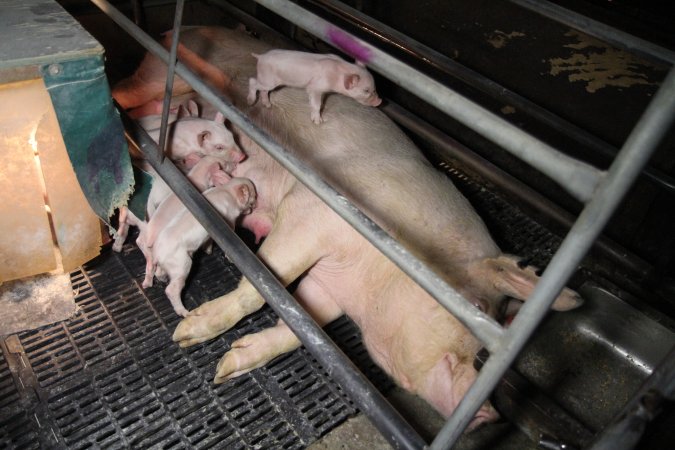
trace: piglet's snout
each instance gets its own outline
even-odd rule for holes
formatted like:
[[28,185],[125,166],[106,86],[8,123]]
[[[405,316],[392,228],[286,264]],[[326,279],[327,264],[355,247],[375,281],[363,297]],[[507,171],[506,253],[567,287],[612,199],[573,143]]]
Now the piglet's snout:
[[367,100],[367,104],[370,106],[378,106],[380,105],[382,101],[376,93],[373,93]]
[[243,161],[246,157],[245,153],[243,153],[236,145],[232,147],[231,147],[229,151],[229,156],[228,160],[232,161],[237,163]]

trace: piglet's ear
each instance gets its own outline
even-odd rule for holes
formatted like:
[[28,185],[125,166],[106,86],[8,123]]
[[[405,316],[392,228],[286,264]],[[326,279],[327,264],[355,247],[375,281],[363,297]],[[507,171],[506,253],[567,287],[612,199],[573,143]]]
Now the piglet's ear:
[[241,184],[235,189],[237,199],[237,203],[243,207],[246,205],[250,197],[250,190],[248,185],[246,184]]
[[214,118],[214,122],[218,123],[223,124],[225,123],[225,119],[222,113],[221,112],[217,112]]
[[206,141],[210,138],[210,134],[212,134],[207,130],[204,131],[198,134],[197,138],[198,140],[198,145],[201,147],[203,147]]
[[358,83],[360,79],[359,75],[357,74],[350,74],[344,77],[344,85],[345,89],[349,90],[354,88]]
[[187,103],[187,109],[191,117],[199,117],[199,109],[197,103],[193,100],[190,99]]

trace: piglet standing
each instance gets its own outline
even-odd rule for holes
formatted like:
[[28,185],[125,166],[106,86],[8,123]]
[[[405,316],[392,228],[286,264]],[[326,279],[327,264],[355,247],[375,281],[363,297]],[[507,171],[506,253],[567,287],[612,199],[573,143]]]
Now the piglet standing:
[[[143,283],[144,288],[152,286],[152,274],[153,268],[151,264],[152,259],[149,255],[149,250],[162,230],[172,222],[185,208],[181,201],[167,186],[168,194],[150,213],[150,199],[148,203],[148,224],[141,231],[136,242],[147,258],[146,277]],[[226,168],[220,160],[212,156],[203,156],[191,169],[187,177],[196,188],[202,193],[215,186],[222,185],[228,183],[232,177],[226,172]]]
[[[153,245],[149,248],[152,259],[152,264],[157,276],[162,278],[168,277],[170,281],[166,288],[165,292],[177,314],[184,317],[188,314],[181,300],[181,293],[192,264],[192,254],[205,244],[209,237],[207,231],[182,204],[178,203],[178,207],[174,211],[173,219],[160,231]],[[225,184],[213,187],[204,192],[204,196],[218,211],[225,219],[232,228],[236,219],[243,213],[250,212],[255,202],[256,196],[255,189],[252,182],[245,178],[234,178]],[[152,273],[146,273],[146,277],[152,277]]]
[[262,54],[253,54],[257,59],[257,73],[256,78],[249,78],[248,104],[253,105],[256,100],[256,94],[259,90],[262,103],[270,108],[269,92],[279,86],[303,88],[307,91],[311,108],[311,120],[317,125],[324,121],[321,116],[322,98],[324,93],[331,92],[339,93],[352,98],[362,104],[370,106],[377,106],[382,102],[376,91],[373,77],[365,68],[362,63],[350,64],[334,54],[316,54],[305,52],[275,49]]

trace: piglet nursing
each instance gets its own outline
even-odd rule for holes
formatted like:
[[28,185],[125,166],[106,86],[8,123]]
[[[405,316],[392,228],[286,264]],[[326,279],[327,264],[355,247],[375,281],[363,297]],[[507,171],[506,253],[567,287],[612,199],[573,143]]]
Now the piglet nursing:
[[[167,137],[167,155],[184,172],[189,172],[202,156],[206,155],[217,159],[223,169],[228,173],[233,170],[237,163],[245,158],[244,154],[235,143],[232,133],[225,127],[225,121],[222,113],[217,113],[212,121],[199,117],[198,106],[194,101],[190,100],[169,114]],[[153,175],[153,183],[147,203],[147,217],[151,217],[161,202],[171,194],[171,190],[162,179],[155,174],[151,167],[147,166],[142,168]],[[129,219],[134,223],[138,220],[129,217],[129,212],[126,207],[121,207],[118,228],[114,239],[113,250],[120,252],[128,234]],[[138,118],[137,121],[145,130],[155,142],[159,141],[161,115],[155,114]],[[195,184],[195,177],[190,179]],[[206,190],[197,186],[202,191]]]
[[311,120],[316,124],[322,123],[321,111],[323,94],[329,92],[335,92],[352,98],[362,104],[370,106],[378,106],[381,102],[376,91],[373,77],[360,62],[353,64],[348,63],[336,55],[328,54],[316,54],[304,52],[285,50],[272,50],[260,55],[253,53],[257,60],[257,73],[256,78],[249,78],[248,104],[253,105],[256,100],[256,94],[259,90],[262,104],[270,108],[269,92],[279,86],[285,86],[305,89],[308,95],[311,108]]
[[[165,291],[176,313],[184,318],[188,313],[181,301],[181,293],[192,264],[192,255],[209,240],[208,233],[187,209],[175,194],[170,194],[160,205],[149,221],[142,221],[130,212],[127,213],[127,223],[138,227],[140,232],[136,242],[146,258],[146,273],[142,286],[146,288],[153,286],[154,275],[165,281],[170,280]],[[188,176],[198,188],[206,188],[203,194],[232,227],[239,216],[249,212],[255,203],[256,195],[255,188],[250,180],[243,178],[230,178],[211,157],[204,157],[191,171]]]
[[[178,207],[172,208],[172,220],[161,229],[149,250],[152,258],[152,265],[158,278],[166,278],[170,280],[165,292],[177,314],[184,317],[188,314],[181,301],[181,293],[192,264],[192,256],[209,238],[208,233],[192,214],[180,202]],[[243,178],[234,178],[225,184],[213,187],[204,192],[204,196],[218,211],[225,219],[232,228],[236,219],[243,213],[249,212],[255,203],[255,188],[250,180]],[[146,277],[152,277],[152,273],[146,273]]]
[[[237,162],[241,161],[245,156],[234,141],[233,134],[225,127],[225,119],[221,113],[217,113],[212,121],[196,116],[197,106],[191,100],[187,107],[188,115],[177,114],[175,121],[169,124],[167,135],[168,144],[166,148],[167,156],[174,161],[180,164],[184,158],[193,153],[216,156],[228,161]],[[158,116],[151,116],[139,119],[140,123],[155,142],[159,142],[159,136],[160,130]],[[149,127],[156,124],[154,128]]]

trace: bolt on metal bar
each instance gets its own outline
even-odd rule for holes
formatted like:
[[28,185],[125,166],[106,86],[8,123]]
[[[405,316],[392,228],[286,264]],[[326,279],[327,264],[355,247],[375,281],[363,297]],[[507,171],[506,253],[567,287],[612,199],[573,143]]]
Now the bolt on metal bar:
[[509,0],[513,3],[544,16],[612,44],[618,47],[638,54],[651,60],[655,60],[660,63],[665,62],[671,65],[675,63],[675,52],[629,34],[554,4],[545,0]]
[[[260,129],[230,103],[216,94],[195,74],[179,62],[176,67],[176,73],[207,101],[216,108],[236,126],[240,128],[301,182],[305,185],[376,247],[458,319],[490,350],[494,349],[502,337],[504,330],[493,318],[471,305],[459,293],[364,214],[343,196],[336,191],[309,167],[273,140],[267,133]],[[104,0],[91,0],[148,50],[165,62],[168,62],[168,52],[159,44],[141,30]]]
[[176,5],[172,37],[173,36],[170,53],[167,76],[165,87],[165,92],[163,102],[159,136],[158,151],[158,156],[161,162],[165,159],[167,140],[167,132],[168,116],[169,112],[174,79],[175,68],[177,60],[177,50],[184,6],[184,0],[178,0]]
[[[618,149],[598,137],[488,78],[478,73],[429,47],[341,2],[334,0],[307,0],[312,4],[317,5],[328,12],[352,23],[378,41],[390,45],[423,63],[433,68],[449,75],[484,93],[513,105],[517,109],[584,145],[611,159],[615,157]],[[675,193],[675,179],[657,168],[646,166],[643,172],[646,178],[670,193]],[[217,4],[226,4],[226,1],[218,1]]]
[[548,266],[527,302],[523,306],[507,331],[499,349],[492,353],[464,398],[437,436],[431,446],[431,450],[450,449],[514,360],[547,312],[556,296],[603,228],[649,158],[675,118],[675,68],[671,70],[631,133],[590,202],[585,207]]
[[289,21],[312,33],[331,45],[344,51],[361,60],[390,79],[427,102],[505,149],[548,176],[582,202],[588,202],[604,172],[588,164],[569,157],[460,95],[438,82],[317,16],[286,0],[254,0]]

